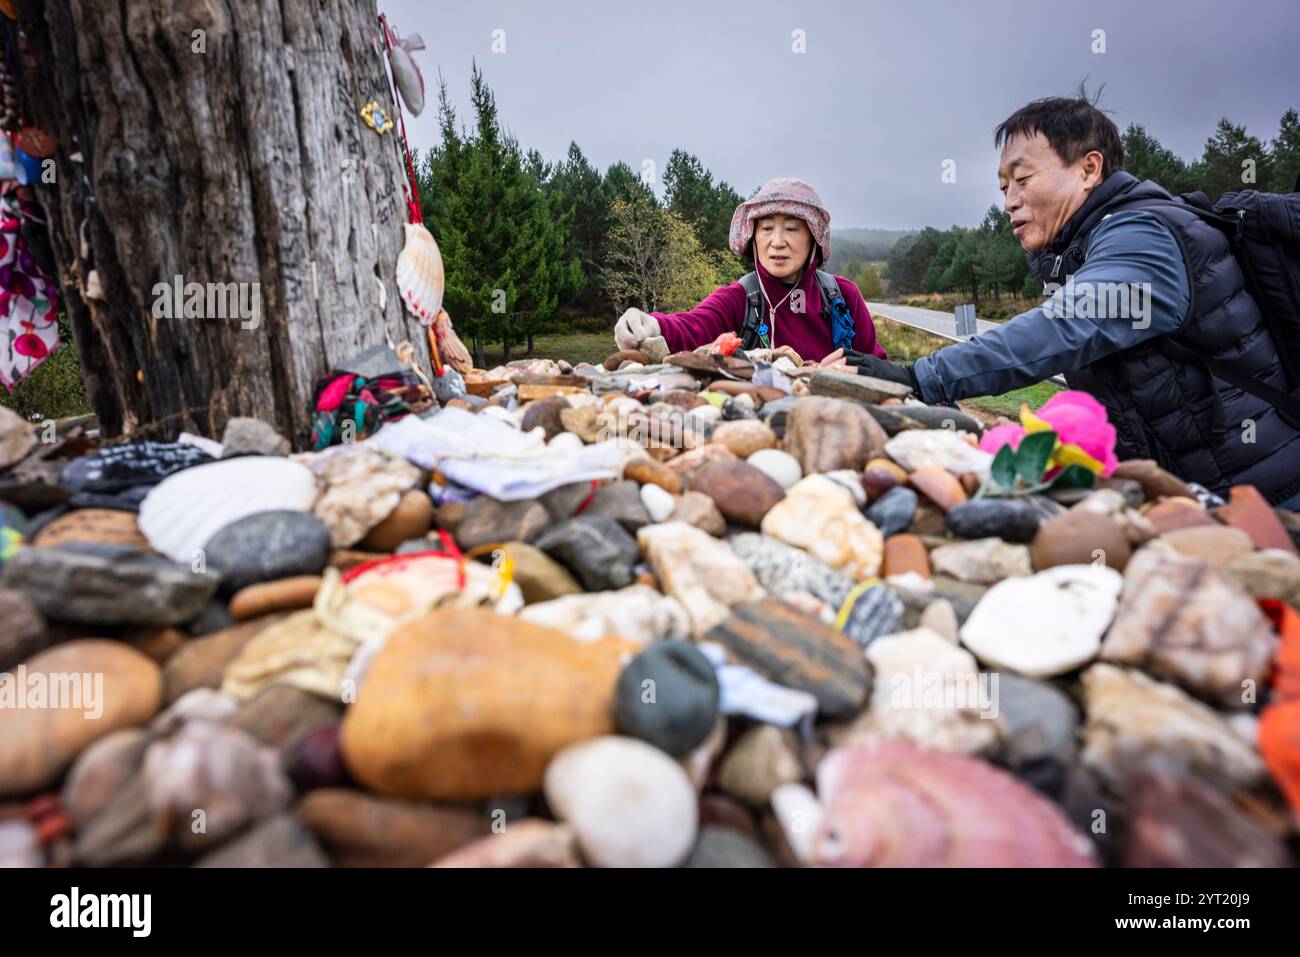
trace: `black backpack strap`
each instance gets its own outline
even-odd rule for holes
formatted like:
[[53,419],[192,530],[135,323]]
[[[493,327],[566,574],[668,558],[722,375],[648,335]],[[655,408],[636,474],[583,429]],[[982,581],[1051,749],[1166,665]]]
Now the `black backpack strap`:
[[[757,272],[749,272],[737,280],[746,293],[745,313],[738,334],[742,341],[741,348],[747,350],[763,347],[758,330],[763,323],[764,305]],[[843,299],[843,294],[833,275],[819,269],[815,273],[820,295],[820,315],[834,332],[836,306],[841,307],[849,316],[850,323],[852,318]]]
[[832,343],[836,348],[852,348],[856,331],[854,318],[844,299],[842,291],[834,275],[822,270],[816,270],[816,277],[821,294],[822,304],[821,315],[827,323],[831,333]]
[[821,296],[821,315],[825,318],[831,318],[834,301],[843,301],[842,292],[837,282],[832,274],[819,269],[815,274]]
[[[1161,337],[1157,347],[1169,357],[1186,363],[1200,365],[1211,375],[1269,403],[1293,427],[1300,429],[1300,396],[1282,392],[1241,371],[1228,361],[1193,348],[1178,339],[1176,334]],[[1246,257],[1236,256],[1242,235],[1242,219],[1217,213],[1203,192],[1184,193],[1177,199],[1148,199],[1119,204],[1111,209],[1111,213],[1132,209],[1147,209],[1159,216],[1159,209],[1173,207],[1193,213],[1206,222],[1217,227],[1226,233],[1233,253],[1242,269],[1248,291],[1258,303],[1260,298],[1253,291],[1254,280]],[[1179,247],[1189,271],[1188,278],[1191,301],[1189,315],[1195,308],[1195,277],[1190,274],[1190,253],[1184,246],[1179,232],[1171,226],[1170,231]],[[1222,401],[1216,390],[1213,430],[1221,435],[1227,426],[1223,420]],[[1282,356],[1280,346],[1277,353]]]
[[[1159,346],[1167,355],[1188,363],[1203,365],[1212,375],[1272,405],[1283,419],[1294,428],[1300,429],[1300,390],[1287,394],[1243,372],[1230,362],[1187,346],[1171,337],[1161,337]],[[1215,432],[1222,432],[1227,424],[1216,421]],[[1221,406],[1216,409],[1216,420],[1222,417]]]
[[740,349],[747,350],[761,348],[758,331],[763,314],[762,294],[757,273],[752,271],[742,276],[738,281],[746,293],[746,304],[741,326],[737,333],[742,340]]

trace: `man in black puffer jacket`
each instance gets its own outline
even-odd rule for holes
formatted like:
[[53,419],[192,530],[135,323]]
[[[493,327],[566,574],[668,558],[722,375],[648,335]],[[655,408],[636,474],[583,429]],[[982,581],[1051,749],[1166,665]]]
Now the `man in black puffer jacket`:
[[1278,352],[1222,231],[1171,200],[1164,188],[1123,171],[1123,147],[1114,123],[1085,99],[1052,98],[1027,105],[999,126],[995,139],[1002,149],[999,177],[1015,235],[1030,256],[1030,267],[1051,293],[1044,304],[966,342],[944,348],[907,369],[867,356],[855,362],[864,372],[911,383],[926,402],[950,402],[971,396],[1003,393],[1064,372],[1071,387],[1089,392],[1102,402],[1117,433],[1119,458],[1151,458],[1173,473],[1224,495],[1233,484],[1255,484],[1273,505],[1300,510],[1300,432],[1266,401],[1212,376],[1193,352],[1214,356],[1282,392],[1289,391]]

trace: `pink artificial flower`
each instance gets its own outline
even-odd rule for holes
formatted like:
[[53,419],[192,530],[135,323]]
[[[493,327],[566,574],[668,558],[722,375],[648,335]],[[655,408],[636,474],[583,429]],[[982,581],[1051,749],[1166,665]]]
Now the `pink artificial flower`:
[[996,454],[1003,446],[1010,445],[1013,450],[1017,450],[1021,441],[1028,434],[1023,427],[1014,423],[1006,423],[987,430],[983,435],[979,443],[979,449],[990,454]]
[[1056,432],[1061,443],[1075,445],[1102,464],[1101,477],[1110,476],[1119,464],[1115,451],[1117,436],[1115,428],[1109,423],[1105,408],[1091,394],[1068,389],[1053,396],[1037,411],[1037,416],[1051,425]]

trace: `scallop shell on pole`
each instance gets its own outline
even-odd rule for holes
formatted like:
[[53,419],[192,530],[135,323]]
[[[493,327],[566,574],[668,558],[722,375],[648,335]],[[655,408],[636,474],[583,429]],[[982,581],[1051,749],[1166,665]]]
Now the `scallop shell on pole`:
[[817,767],[817,789],[824,811],[812,840],[809,863],[822,866],[861,867],[1088,867],[1097,865],[1097,855],[1088,837],[1074,829],[1057,807],[1006,772],[980,760],[891,740],[832,750]]
[[442,305],[445,282],[443,262],[436,242],[428,229],[421,224],[407,223],[405,227],[405,245],[397,261],[396,278],[401,297],[408,310],[426,325],[433,323]]

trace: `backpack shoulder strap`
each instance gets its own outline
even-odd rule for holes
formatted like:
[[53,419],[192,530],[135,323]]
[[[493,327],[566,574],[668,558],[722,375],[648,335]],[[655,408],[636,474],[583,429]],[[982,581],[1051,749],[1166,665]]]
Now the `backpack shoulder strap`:
[[852,350],[855,339],[856,331],[854,318],[844,299],[843,293],[835,277],[827,271],[817,270],[816,277],[821,294],[822,304],[822,316],[827,321],[831,334],[833,346],[838,349]]
[[843,301],[843,293],[833,275],[823,270],[818,269],[815,274],[821,295],[821,310],[823,316],[829,316],[836,300]]
[[738,335],[741,339],[741,349],[748,350],[761,347],[758,331],[763,313],[762,304],[762,294],[756,270],[743,275],[738,281],[745,292],[746,298],[745,309]]

